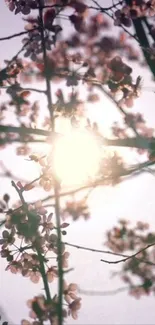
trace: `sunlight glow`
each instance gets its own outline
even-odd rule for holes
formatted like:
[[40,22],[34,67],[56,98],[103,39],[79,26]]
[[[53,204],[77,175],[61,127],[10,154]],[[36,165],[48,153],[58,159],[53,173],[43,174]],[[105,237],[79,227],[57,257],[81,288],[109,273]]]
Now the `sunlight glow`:
[[55,174],[57,175],[64,185],[71,186],[84,184],[86,182],[90,179],[92,180],[95,176],[98,170],[101,157],[99,145],[98,144],[94,137],[87,132],[82,132],[72,131],[71,133],[65,136],[58,140],[55,147],[54,162],[54,166]]

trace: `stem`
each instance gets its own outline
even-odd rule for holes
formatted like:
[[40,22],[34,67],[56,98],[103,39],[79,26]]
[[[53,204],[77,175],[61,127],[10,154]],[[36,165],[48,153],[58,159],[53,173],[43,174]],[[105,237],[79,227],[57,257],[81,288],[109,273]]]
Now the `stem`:
[[47,279],[45,268],[44,264],[43,257],[39,249],[37,249],[39,248],[35,246],[35,248],[37,252],[40,264],[40,271],[44,285],[44,287],[46,294],[47,299],[47,303],[51,302],[51,298],[50,291]]
[[43,58],[45,70],[45,74],[46,88],[46,93],[48,101],[48,107],[51,119],[52,127],[53,131],[54,129],[54,122],[52,106],[52,101],[51,90],[50,81],[48,77],[48,60],[46,52],[46,47],[44,33],[43,13],[43,8],[41,6],[41,1],[39,0],[39,5],[40,5],[39,9],[40,27],[41,38],[43,53]]
[[[58,247],[58,324],[61,325],[63,324],[62,301],[63,303],[63,280],[62,259],[62,251],[61,238],[60,217],[60,212],[59,191],[59,187],[56,181],[55,183],[54,191],[55,199],[55,207],[56,223],[57,227]],[[46,90],[47,99],[48,103],[48,107],[50,115],[52,127],[52,131],[54,132],[54,127],[55,127],[54,123],[54,119],[52,107],[52,102],[51,89],[49,76],[48,71],[48,60],[46,52],[46,47],[44,33],[43,11],[43,8],[41,8],[41,0],[39,0],[39,12],[40,26],[41,38],[43,53],[43,58],[45,70]]]
[[[51,297],[48,283],[45,269],[44,264],[43,257],[38,247],[36,245],[35,248],[37,252],[40,264],[40,271],[44,285],[44,287],[48,303],[49,302],[51,302]],[[21,201],[23,210],[24,210],[27,215],[28,216],[29,216],[29,212],[27,203],[26,203],[24,198],[23,196],[22,189],[19,189],[17,185],[12,180],[12,186],[14,187],[18,194]]]
[[[144,29],[143,23],[145,23],[145,19],[143,18],[132,19],[133,24],[136,34],[137,37],[142,49],[143,53],[144,56],[149,67],[151,72],[155,78],[155,67],[154,62],[150,57],[150,53],[144,49],[148,48],[149,50],[150,46],[149,41],[147,37],[146,33]],[[131,0],[125,0],[125,1],[128,6],[132,6],[133,1]]]
[[59,296],[58,313],[59,325],[63,324],[62,306],[63,302],[63,276],[62,257],[62,243],[61,239],[60,216],[60,200],[58,184],[56,184],[54,189],[55,199],[55,206],[56,222],[58,241],[58,271],[59,289],[58,287],[59,292]]

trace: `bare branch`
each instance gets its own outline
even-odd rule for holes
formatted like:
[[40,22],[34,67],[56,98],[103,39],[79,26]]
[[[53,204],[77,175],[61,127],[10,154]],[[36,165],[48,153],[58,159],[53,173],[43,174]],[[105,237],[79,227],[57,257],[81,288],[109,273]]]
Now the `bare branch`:
[[[127,260],[135,258],[137,255],[143,252],[149,248],[153,246],[155,246],[155,242],[150,244],[149,244],[135,253],[125,258],[118,260],[114,261],[110,261],[101,259],[101,263],[102,262],[110,264],[117,264],[122,262],[126,262]],[[151,265],[155,265],[155,263],[151,262],[150,261]],[[144,262],[144,260],[142,259],[138,259],[142,262]]]
[[18,37],[29,33],[39,28],[34,28],[34,29],[26,31],[23,31],[19,33],[14,34],[1,38],[0,37],[0,41],[10,40],[10,39]]
[[[122,292],[126,291],[130,288],[128,287],[121,287],[123,288],[118,288],[113,290],[103,291],[88,290],[84,290],[80,288],[78,288],[78,292],[81,294],[88,296],[106,296],[115,295]],[[131,287],[133,288],[137,288],[137,286],[133,286],[135,287]]]
[[115,4],[110,5],[112,6],[106,7],[102,7],[97,3],[98,2],[94,0],[94,2],[93,0],[94,4],[95,4],[99,7],[94,7],[90,6],[87,8],[91,9],[98,10],[105,12],[113,9],[118,7],[118,6],[123,4],[124,1],[119,1]]
[[[27,87],[29,88],[18,87],[20,88],[16,90],[19,91],[33,91],[34,92],[46,94],[46,90],[39,89],[35,88]],[[11,87],[9,86],[0,86],[1,89],[8,89]]]
[[[154,150],[155,148],[155,138],[147,139],[149,138],[141,137],[136,137],[120,139],[108,139],[101,136],[100,137],[100,143],[101,143],[105,146],[125,147],[133,148],[150,149]],[[24,136],[29,135],[31,134],[44,136],[53,138],[54,136],[54,139],[59,137],[63,135],[56,132],[48,131],[40,129],[36,129],[24,127],[18,127],[6,125],[0,125],[0,133],[16,133]]]
[[[99,85],[96,86],[107,96],[105,97],[107,97],[112,101],[122,114],[123,114],[126,118],[128,115],[125,111],[121,106],[110,93],[110,91],[109,93],[106,89]],[[134,131],[135,135],[139,138],[141,138],[141,137],[136,129],[134,125],[134,123],[130,122],[130,126],[133,131]]]
[[140,262],[142,262],[151,265],[155,265],[155,263],[151,262],[152,261],[145,260],[141,258],[136,258],[137,255],[150,247],[154,246],[155,244],[155,243],[147,245],[147,246],[136,253],[132,255],[127,255],[119,253],[113,252],[106,250],[101,250],[87,247],[73,244],[66,242],[63,243],[67,246],[68,246],[83,250],[92,252],[97,253],[101,253],[116,256],[126,257],[125,258],[117,261],[109,261],[101,259],[101,261],[110,264],[118,264],[118,263],[127,261],[128,259],[135,258]]
[[[52,103],[51,90],[50,79],[46,76],[48,76],[48,61],[46,51],[46,46],[44,34],[44,29],[43,16],[42,11],[43,13],[43,9],[40,6],[39,10],[40,24],[40,28],[41,38],[43,54],[43,58],[45,69],[45,76],[46,88],[46,92],[48,103],[48,108],[51,120],[52,125],[52,129],[54,129],[54,121],[53,116]],[[39,0],[39,4],[41,5],[40,0]]]
[[78,292],[81,294],[88,296],[112,296],[123,292],[128,290],[132,290],[140,288],[143,288],[143,285],[138,285],[136,286],[132,285],[128,286],[130,287],[122,287],[112,290],[102,291],[88,290],[84,290],[80,288],[78,288]]
[[[51,135],[52,133],[52,132],[40,129],[36,129],[24,127],[18,127],[6,125],[0,125],[0,133],[16,133],[21,135],[24,136],[31,134],[45,136],[47,137]],[[55,132],[54,135],[55,137]]]
[[25,144],[32,143],[45,143],[45,142],[44,140],[36,139],[23,139],[19,138],[15,139],[3,138],[5,139],[1,138],[3,139],[0,138],[0,147],[2,144],[2,146],[6,144],[10,145],[8,144],[19,143],[27,143]]
[[[58,321],[59,325],[63,325],[63,266],[62,255],[63,253],[62,248],[61,231],[60,210],[60,204],[59,189],[59,185],[57,181],[55,180],[54,188],[55,202],[55,208],[56,224],[57,238],[58,236],[57,247],[57,251],[58,257],[57,255],[58,267],[58,307],[57,305]],[[44,32],[43,11],[43,10],[40,6],[39,11],[40,27],[42,48],[43,52],[43,58],[45,70],[45,71],[46,93],[48,106],[52,128],[53,133],[55,128],[54,122],[55,123],[53,112],[52,98],[51,89],[51,85],[48,70],[48,60],[46,50],[46,46]],[[41,7],[41,0],[39,0],[39,4]]]

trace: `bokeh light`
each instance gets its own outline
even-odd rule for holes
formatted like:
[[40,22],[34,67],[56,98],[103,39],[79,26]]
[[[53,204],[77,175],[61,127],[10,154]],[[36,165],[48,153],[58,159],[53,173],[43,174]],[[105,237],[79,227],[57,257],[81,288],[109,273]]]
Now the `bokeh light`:
[[94,179],[99,167],[99,165],[101,158],[101,151],[98,143],[95,138],[87,132],[73,131],[57,140],[55,147],[53,163],[54,161],[54,168],[56,176],[59,178],[64,185],[80,185],[90,180]]

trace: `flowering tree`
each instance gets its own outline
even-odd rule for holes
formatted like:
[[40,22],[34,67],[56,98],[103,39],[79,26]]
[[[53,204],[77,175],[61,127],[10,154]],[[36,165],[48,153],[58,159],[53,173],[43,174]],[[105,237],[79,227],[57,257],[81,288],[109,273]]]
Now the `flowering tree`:
[[[51,324],[62,324],[65,319],[70,316],[76,319],[81,303],[76,283],[65,283],[65,273],[69,272],[67,245],[88,250],[96,250],[65,242],[63,238],[67,235],[68,224],[65,220],[69,214],[75,220],[82,216],[87,220],[89,216],[87,201],[90,190],[99,186],[114,186],[125,178],[138,174],[154,165],[155,147],[154,129],[148,127],[142,113],[129,112],[141,90],[141,77],[132,78],[131,60],[148,66],[154,78],[155,75],[154,54],[154,45],[155,31],[153,23],[155,8],[155,1],[122,1],[114,2],[108,7],[103,7],[97,1],[67,0],[6,0],[6,4],[13,14],[22,13],[26,25],[24,31],[0,39],[2,41],[23,35],[22,48],[8,61],[0,72],[0,83],[1,91],[6,93],[8,100],[1,105],[0,145],[2,149],[11,144],[19,143],[16,148],[17,154],[28,157],[27,165],[33,161],[39,169],[39,176],[29,182],[15,179],[11,171],[1,165],[3,174],[12,179],[12,185],[19,199],[16,206],[11,204],[9,193],[4,194],[1,204],[1,257],[7,260],[6,270],[29,278],[32,282],[37,283],[42,279],[44,287],[44,294],[32,297],[28,303],[32,324],[27,320],[22,320],[22,325],[40,325],[47,321]],[[119,260],[112,262],[101,260],[106,263],[124,263],[121,275],[129,287],[130,293],[136,295],[147,294],[154,290],[154,279],[152,253],[154,257],[154,234],[144,232],[149,226],[139,222],[135,228],[129,228],[125,221],[121,220],[119,225],[107,233],[107,246],[112,250],[105,253],[121,256]],[[114,122],[110,131],[110,136],[106,136],[101,128],[96,122],[92,123],[85,111],[85,103],[104,103],[105,96],[116,106],[121,118],[121,122]],[[140,164],[130,165],[121,154],[121,147],[136,149],[138,157],[142,152],[146,159]],[[49,195],[36,200],[26,201],[25,194],[39,187],[44,191]],[[29,100],[32,92],[47,99],[47,112],[43,112],[38,102]],[[67,197],[85,189],[83,198],[79,200],[75,199],[66,201],[64,207],[60,204],[61,197]],[[16,124],[8,124],[7,113],[12,106]],[[52,296],[48,283],[58,281],[58,291]],[[45,145],[44,154],[34,153],[34,144]],[[120,30],[114,38],[109,34],[114,25],[120,26]],[[140,285],[134,285],[131,274],[137,274],[141,281]],[[67,135],[64,130],[66,127],[59,124],[63,117],[63,123],[68,123]],[[124,250],[135,250],[133,255],[125,255]],[[80,94],[84,87],[86,91],[85,99]],[[69,35],[65,33],[65,28],[69,28]],[[30,86],[34,82],[39,88]],[[87,151],[88,160],[83,152]],[[133,45],[128,41],[133,38]],[[67,100],[64,92],[68,92]],[[121,59],[125,55],[127,60]],[[147,250],[152,246],[152,251]],[[65,160],[66,155],[69,159]]]

